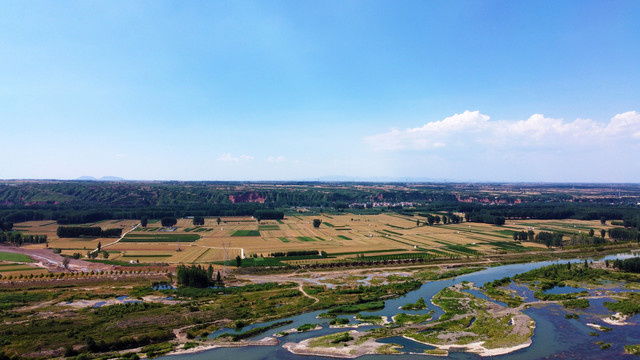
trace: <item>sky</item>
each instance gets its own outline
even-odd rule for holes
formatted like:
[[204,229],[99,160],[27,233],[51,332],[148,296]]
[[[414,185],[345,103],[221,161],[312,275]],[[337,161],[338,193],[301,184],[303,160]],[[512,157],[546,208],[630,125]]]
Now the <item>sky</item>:
[[313,180],[339,176],[361,179],[394,179],[446,181],[543,182],[640,182],[640,1],[454,1],[296,1],[0,1],[0,179],[73,179],[83,176],[115,176],[132,180]]

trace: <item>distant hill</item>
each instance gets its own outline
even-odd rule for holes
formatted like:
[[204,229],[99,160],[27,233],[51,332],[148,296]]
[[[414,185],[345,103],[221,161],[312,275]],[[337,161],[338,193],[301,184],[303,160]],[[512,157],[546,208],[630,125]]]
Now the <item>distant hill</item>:
[[84,181],[127,181],[124,179],[119,177],[111,176],[104,176],[100,178],[96,178],[92,176],[82,176],[78,178],[75,180]]

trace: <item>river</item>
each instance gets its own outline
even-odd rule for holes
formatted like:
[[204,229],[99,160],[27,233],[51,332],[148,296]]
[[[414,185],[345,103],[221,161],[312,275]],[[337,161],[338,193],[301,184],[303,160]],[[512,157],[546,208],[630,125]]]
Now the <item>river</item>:
[[[496,358],[507,360],[550,359],[601,359],[607,357],[619,358],[624,356],[624,345],[640,343],[640,314],[628,319],[631,325],[621,326],[613,326],[613,331],[600,333],[598,337],[589,336],[595,330],[586,324],[593,323],[609,326],[601,321],[602,316],[613,314],[602,305],[608,299],[591,299],[589,308],[577,312],[581,318],[569,320],[564,317],[567,312],[562,306],[553,304],[540,307],[532,307],[523,311],[536,322],[532,346]],[[367,315],[378,315],[391,317],[399,312],[419,314],[434,310],[434,321],[444,312],[429,300],[444,288],[465,281],[473,282],[480,288],[484,283],[525,272],[544,266],[557,263],[584,262],[584,259],[574,259],[499,266],[446,280],[429,282],[404,296],[386,301],[384,309],[373,312],[362,312]],[[330,319],[317,319],[316,316],[323,311],[316,311],[285,319],[294,323],[273,329],[251,339],[256,340],[308,323],[315,323],[323,326],[322,330],[291,334],[281,339],[281,344],[277,346],[254,346],[215,349],[198,353],[167,356],[161,358],[167,360],[203,360],[207,359],[266,360],[278,359],[295,360],[330,359],[326,357],[295,355],[282,348],[282,344],[333,333],[345,331],[347,329],[332,329],[327,326]],[[364,360],[376,360],[435,359],[441,357],[409,354],[410,351],[420,353],[432,347],[401,338],[393,338],[379,341],[398,343],[404,347],[401,351],[408,354],[392,355],[369,355],[358,358]],[[397,308],[407,303],[415,303],[420,297],[424,298],[429,306],[429,310],[415,311],[402,311]],[[451,351],[448,358],[457,359],[477,359],[482,357],[470,353]],[[632,254],[620,254],[607,256],[597,260],[629,258]],[[609,349],[602,350],[596,341],[613,344]],[[268,322],[245,327],[243,331],[253,327],[267,325],[274,322]],[[232,329],[222,329],[210,335],[215,336],[223,332],[232,332]],[[359,327],[364,331],[375,326]],[[341,317],[349,317],[353,323],[353,315]],[[636,356],[626,355],[632,359]]]

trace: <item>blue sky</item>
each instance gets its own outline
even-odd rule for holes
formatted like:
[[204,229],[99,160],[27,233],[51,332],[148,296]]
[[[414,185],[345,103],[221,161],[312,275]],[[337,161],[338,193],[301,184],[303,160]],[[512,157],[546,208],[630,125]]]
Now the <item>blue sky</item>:
[[206,1],[63,1],[0,1],[0,119],[2,139],[0,178],[75,178],[85,175],[98,177],[109,175],[132,179],[219,180],[271,180],[312,179],[336,175],[360,177],[421,178],[472,181],[640,182],[640,33],[638,1]]

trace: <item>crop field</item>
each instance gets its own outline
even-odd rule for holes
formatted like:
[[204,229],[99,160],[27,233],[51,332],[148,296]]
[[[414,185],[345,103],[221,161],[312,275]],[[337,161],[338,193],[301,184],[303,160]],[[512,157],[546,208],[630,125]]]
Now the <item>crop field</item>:
[[[109,250],[109,260],[178,264],[183,263],[205,263],[224,260],[226,247],[229,258],[234,259],[236,255],[253,256],[268,256],[273,252],[304,250],[325,251],[329,256],[328,262],[343,258],[363,257],[374,258],[441,256],[459,256],[463,257],[500,252],[517,252],[546,249],[543,245],[530,242],[514,242],[512,232],[529,231],[559,231],[567,235],[584,233],[593,228],[597,235],[601,229],[611,229],[610,223],[603,225],[598,221],[560,220],[509,220],[502,226],[479,223],[472,223],[425,225],[426,217],[390,213],[377,215],[365,215],[345,214],[341,215],[289,216],[282,220],[267,220],[260,223],[250,217],[222,217],[219,226],[215,218],[206,218],[204,226],[194,227],[191,219],[180,219],[174,232],[163,231],[157,222],[131,232],[120,241],[112,245],[117,239],[59,239],[55,234],[58,225],[51,221],[35,221],[16,224],[15,228],[25,234],[48,235],[50,248],[61,248],[63,254],[70,255],[76,252],[85,255],[87,250],[95,249],[99,241],[105,250]],[[103,222],[95,225],[105,228],[120,227],[127,231],[138,223],[134,220]],[[319,228],[312,227],[315,218],[322,220]],[[28,247],[45,247],[45,244],[36,244]]]
[[[26,264],[14,263],[11,261],[28,262],[33,261],[27,256],[19,254],[5,253],[0,253],[0,259],[3,261],[0,261],[0,275],[3,277],[13,276],[14,277],[21,275],[23,276],[32,274],[35,275],[43,274],[47,273],[47,270],[37,267],[32,264]],[[2,255],[16,255],[9,257]]]

